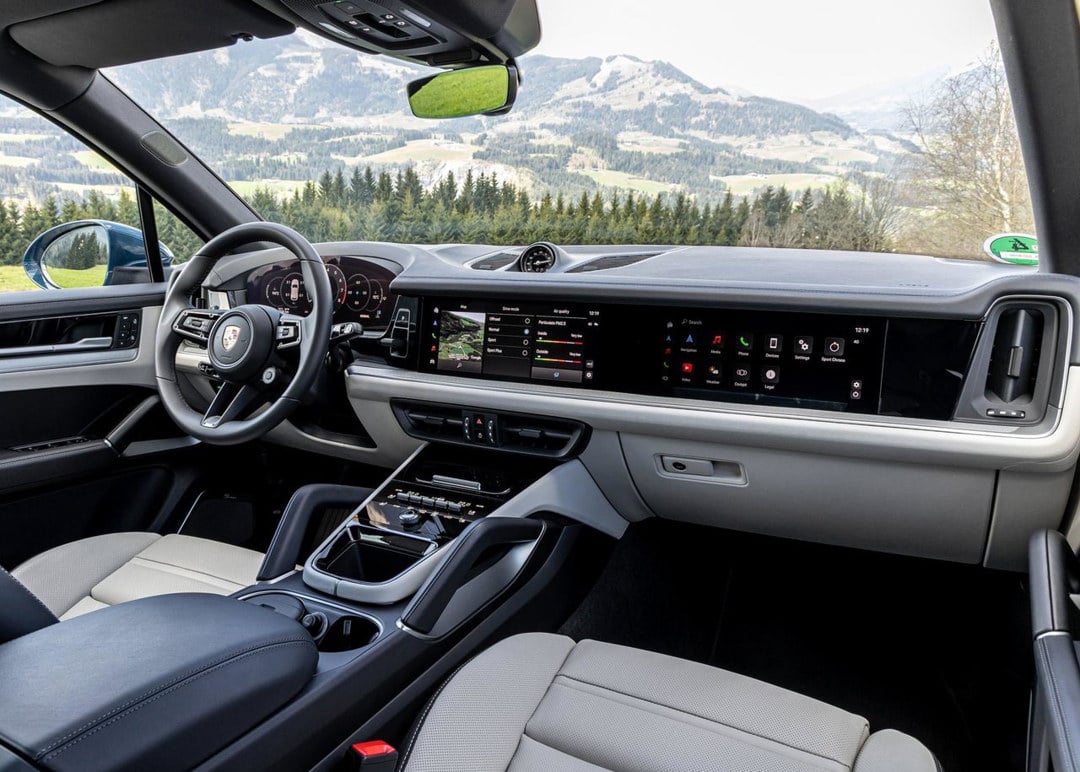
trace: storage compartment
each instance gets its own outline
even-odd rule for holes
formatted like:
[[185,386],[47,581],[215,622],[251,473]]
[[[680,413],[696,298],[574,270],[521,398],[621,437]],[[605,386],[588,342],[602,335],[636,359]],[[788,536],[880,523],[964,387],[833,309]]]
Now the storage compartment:
[[316,557],[315,567],[319,570],[338,578],[354,582],[379,583],[388,581],[405,572],[437,547],[435,543],[428,540],[360,525],[350,525],[326,548]]
[[625,457],[636,487],[651,509],[661,517],[731,529],[850,547],[976,564],[982,561],[988,532],[995,480],[994,470],[909,464],[751,447],[694,442],[637,435],[621,435]]

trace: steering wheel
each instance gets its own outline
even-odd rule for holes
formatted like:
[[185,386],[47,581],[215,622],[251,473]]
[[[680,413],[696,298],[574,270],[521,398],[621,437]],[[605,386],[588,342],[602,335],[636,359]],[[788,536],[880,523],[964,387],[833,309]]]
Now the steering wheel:
[[[182,430],[205,443],[224,445],[242,444],[265,435],[295,410],[316,379],[328,352],[333,310],[333,291],[323,261],[310,243],[292,229],[272,223],[256,222],[234,226],[205,244],[184,267],[167,292],[156,336],[155,366],[158,389],[165,410]],[[224,310],[197,309],[191,305],[192,293],[205,284],[213,288],[213,269],[219,258],[253,242],[270,242],[286,248],[298,259],[302,277],[313,307],[306,317],[285,314],[266,305],[248,304]],[[219,391],[205,412],[193,408],[181,392],[175,362],[178,347],[185,339],[206,347],[210,367],[223,380]],[[296,348],[299,354],[292,378],[284,387],[286,361],[281,354]],[[262,405],[266,408],[245,418]]]

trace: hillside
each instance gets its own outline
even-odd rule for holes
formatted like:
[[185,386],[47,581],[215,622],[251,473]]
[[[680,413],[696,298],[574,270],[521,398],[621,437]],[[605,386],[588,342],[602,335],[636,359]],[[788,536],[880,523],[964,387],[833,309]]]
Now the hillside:
[[[470,168],[510,181],[535,194],[555,189],[571,195],[613,188],[652,194],[679,191],[714,200],[728,189],[741,196],[770,184],[817,188],[853,171],[888,171],[906,148],[889,134],[863,135],[837,116],[796,104],[706,87],[672,65],[624,56],[576,59],[528,56],[522,60],[523,83],[516,108],[508,116],[428,122],[407,115],[404,85],[424,71],[392,60],[357,54],[311,35],[302,34],[185,57],[127,67],[107,73],[246,195],[259,185],[287,194],[328,169],[371,166],[375,169],[414,166],[424,184]],[[26,122],[0,112],[0,197],[38,198],[57,185],[74,192],[108,180],[96,159],[71,145],[43,141],[57,130],[42,121]]]

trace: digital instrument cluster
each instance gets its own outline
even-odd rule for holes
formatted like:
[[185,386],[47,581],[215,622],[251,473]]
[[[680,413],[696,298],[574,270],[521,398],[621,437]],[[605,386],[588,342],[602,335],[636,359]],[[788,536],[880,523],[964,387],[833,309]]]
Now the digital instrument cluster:
[[[323,257],[334,295],[334,323],[358,321],[368,330],[379,330],[387,327],[393,311],[394,299],[389,286],[396,274],[387,267],[367,258],[348,256]],[[268,305],[286,313],[305,316],[311,312],[312,304],[298,261],[271,265],[252,272],[247,281],[247,301]]]

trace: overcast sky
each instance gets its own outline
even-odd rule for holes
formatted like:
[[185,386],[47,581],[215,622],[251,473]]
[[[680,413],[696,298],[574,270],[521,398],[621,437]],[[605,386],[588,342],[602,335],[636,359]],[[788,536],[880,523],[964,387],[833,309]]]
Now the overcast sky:
[[[659,3],[654,0],[537,0],[544,33],[536,53],[569,57],[600,56],[627,53],[641,58],[667,60],[709,86],[737,85],[760,95],[797,101],[812,100],[879,83],[893,82],[932,71],[960,68],[978,58],[996,36],[988,0],[906,0],[900,3],[881,0],[699,0]],[[657,15],[658,7],[670,12]]]

